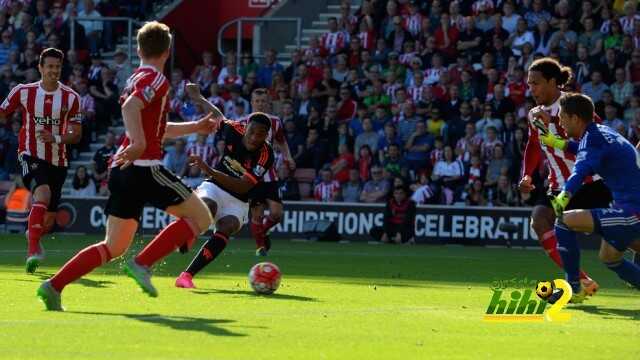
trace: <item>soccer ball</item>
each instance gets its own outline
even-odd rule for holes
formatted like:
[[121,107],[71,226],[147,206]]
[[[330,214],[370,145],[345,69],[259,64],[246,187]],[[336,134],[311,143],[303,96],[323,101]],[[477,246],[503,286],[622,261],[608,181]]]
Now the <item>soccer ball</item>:
[[537,296],[544,300],[548,299],[552,294],[554,289],[552,282],[546,281],[542,281],[537,283],[536,292]]
[[280,269],[275,264],[268,262],[261,262],[252,267],[249,273],[249,282],[254,291],[259,294],[271,294],[277,290],[280,284],[281,276]]

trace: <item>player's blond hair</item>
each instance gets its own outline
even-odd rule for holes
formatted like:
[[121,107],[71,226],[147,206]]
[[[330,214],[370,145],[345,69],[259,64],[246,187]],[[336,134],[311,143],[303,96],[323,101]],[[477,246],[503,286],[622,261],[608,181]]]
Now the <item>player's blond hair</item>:
[[137,37],[138,47],[143,58],[155,58],[159,57],[163,54],[170,48],[172,37],[170,33],[170,28],[165,24],[155,21],[147,22],[137,31]]

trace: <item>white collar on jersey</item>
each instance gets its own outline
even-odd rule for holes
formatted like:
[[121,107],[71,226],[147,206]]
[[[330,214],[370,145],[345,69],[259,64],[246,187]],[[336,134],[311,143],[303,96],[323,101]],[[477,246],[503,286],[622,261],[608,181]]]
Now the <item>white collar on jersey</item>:
[[52,91],[46,91],[42,85],[42,80],[40,80],[39,82],[38,80],[38,85],[43,92],[48,95],[51,95],[58,91],[60,88],[60,83],[58,80],[57,85],[58,85],[56,89]]
[[157,72],[162,73],[161,71],[154,66],[147,64],[141,64],[138,68],[138,69],[142,69],[146,68],[148,69],[152,69]]

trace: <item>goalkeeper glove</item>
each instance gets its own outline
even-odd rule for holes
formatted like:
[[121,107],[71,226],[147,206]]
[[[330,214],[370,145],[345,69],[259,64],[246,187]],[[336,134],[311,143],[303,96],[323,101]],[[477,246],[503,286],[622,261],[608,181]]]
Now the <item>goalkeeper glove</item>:
[[562,191],[561,193],[551,199],[551,203],[554,211],[557,217],[561,218],[564,211],[570,200],[570,195],[567,191]]
[[534,126],[538,129],[540,133],[539,137],[541,142],[545,145],[562,150],[564,150],[567,144],[567,141],[551,133],[546,126],[542,120],[536,118],[533,122]]

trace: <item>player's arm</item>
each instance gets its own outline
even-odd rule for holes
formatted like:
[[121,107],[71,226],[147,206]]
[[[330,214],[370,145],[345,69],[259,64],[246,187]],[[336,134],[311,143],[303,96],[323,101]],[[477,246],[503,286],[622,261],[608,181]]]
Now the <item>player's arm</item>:
[[164,137],[170,139],[181,137],[193,133],[199,133],[208,134],[216,132],[223,118],[219,117],[215,117],[211,112],[197,121],[183,122],[179,123],[171,122],[167,123]]
[[36,135],[39,140],[45,143],[70,144],[76,144],[80,142],[82,137],[82,128],[81,124],[76,122],[72,122],[69,126],[66,133],[62,135],[54,135],[50,132],[46,130],[39,130]]
[[205,110],[205,112],[213,114],[213,118],[224,118],[223,112],[210,102],[201,94],[199,85],[194,83],[188,83],[185,88],[186,93],[193,102],[201,105]]
[[542,159],[542,151],[538,137],[537,132],[531,128],[529,123],[529,138],[525,148],[523,159],[523,176],[519,184],[520,191],[527,193],[531,192],[535,188],[532,182],[532,174],[538,167]]
[[20,93],[21,85],[16,85],[10,92],[0,106],[0,124],[5,125],[8,117],[8,116],[12,114],[20,105]]
[[235,192],[243,194],[246,193],[254,187],[258,183],[274,164],[274,154],[270,147],[264,147],[256,165],[253,169],[245,169],[240,163],[233,159],[228,160],[229,165],[236,171],[243,175],[239,178],[232,177],[216,170],[215,169],[212,178],[223,186]]

